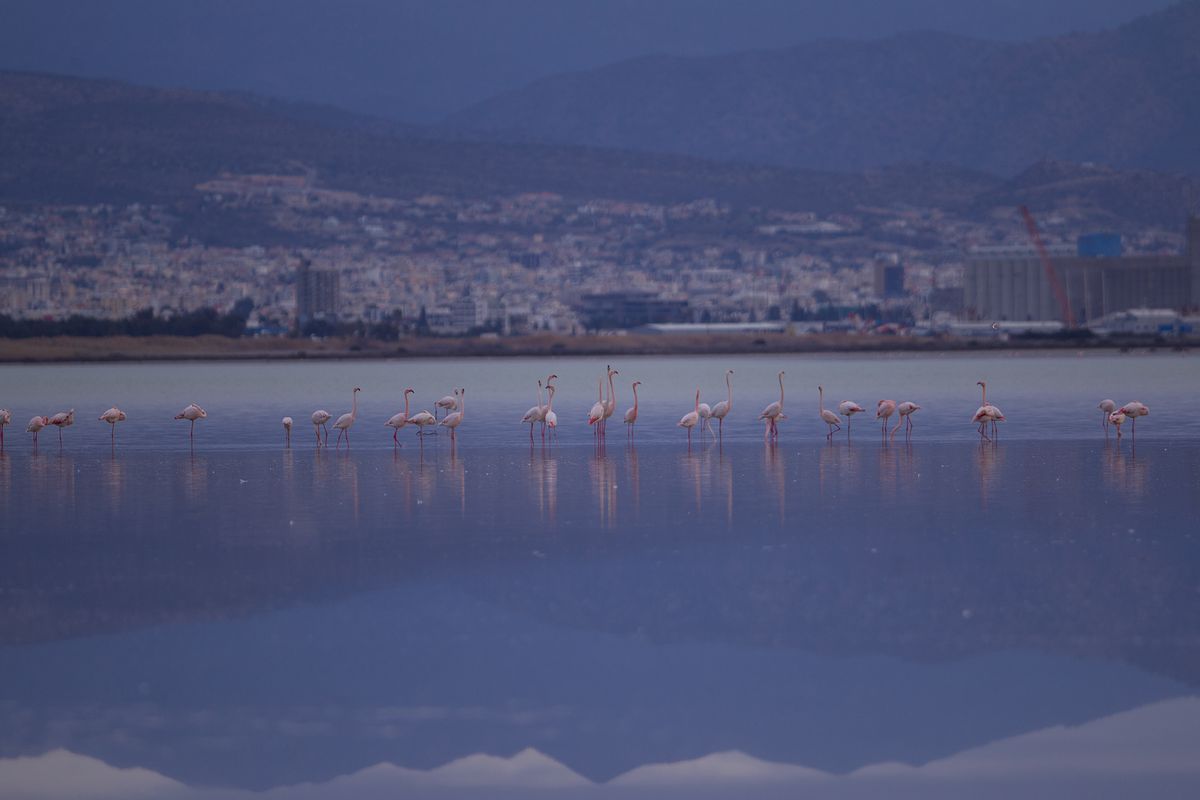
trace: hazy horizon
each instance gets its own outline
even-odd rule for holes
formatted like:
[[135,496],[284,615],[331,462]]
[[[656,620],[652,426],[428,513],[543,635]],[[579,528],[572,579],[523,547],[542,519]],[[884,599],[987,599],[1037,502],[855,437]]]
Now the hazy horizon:
[[6,24],[0,31],[0,69],[41,71],[184,88],[248,91],[286,99],[322,103],[409,122],[431,123],[467,106],[547,76],[598,67],[649,54],[708,55],[788,46],[823,38],[873,39],[921,29],[1011,42],[1109,28],[1174,4],[1168,0],[1038,3],[1027,0],[998,4],[922,0],[900,4],[871,0],[852,2],[759,0],[740,4],[662,0],[648,5],[627,0],[565,4],[536,0],[498,4],[469,0],[434,4],[372,0],[333,5],[323,2],[164,4],[135,0],[102,4],[62,0],[44,3],[5,3]]

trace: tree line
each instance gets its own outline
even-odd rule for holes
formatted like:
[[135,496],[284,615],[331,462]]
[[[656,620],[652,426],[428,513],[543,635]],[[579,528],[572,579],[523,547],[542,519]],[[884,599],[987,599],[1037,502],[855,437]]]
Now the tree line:
[[253,303],[248,300],[241,300],[227,313],[220,313],[210,308],[198,309],[166,316],[158,315],[148,307],[122,319],[107,319],[75,314],[60,320],[14,318],[0,313],[0,337],[14,339],[67,336],[82,337],[130,336],[139,337],[159,335],[189,337],[214,334],[235,338],[244,335]]

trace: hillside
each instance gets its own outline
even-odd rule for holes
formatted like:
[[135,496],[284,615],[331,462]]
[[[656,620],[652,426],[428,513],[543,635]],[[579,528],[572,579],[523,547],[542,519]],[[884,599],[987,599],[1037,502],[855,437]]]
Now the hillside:
[[1045,162],[1008,182],[984,173],[927,161],[845,173],[729,163],[684,156],[562,145],[508,143],[449,137],[443,131],[402,125],[326,107],[282,102],[248,95],[161,89],[51,75],[0,72],[0,204],[155,203],[170,206],[182,220],[197,220],[194,230],[220,230],[229,241],[271,243],[285,234],[270,231],[249,210],[204,221],[216,211],[202,206],[196,186],[221,174],[305,174],[319,187],[385,197],[411,197],[430,193],[476,198],[530,191],[551,191],[579,200],[603,198],[670,204],[711,197],[737,208],[754,207],[831,213],[866,206],[934,207],[983,216],[993,207],[1027,203],[1044,210],[1066,203],[1087,208],[1099,218],[1175,226],[1200,193],[1197,181],[1182,176]]
[[810,168],[854,170],[895,163],[936,162],[1010,175],[1043,158],[1172,171],[1200,172],[1200,152],[1193,137],[1200,124],[1200,2],[1191,0],[1109,31],[1010,44],[934,33],[912,33],[870,42],[826,40],[784,49],[702,58],[652,57],[626,61],[600,69],[551,77],[460,111],[446,119],[448,125],[517,139],[573,143]]

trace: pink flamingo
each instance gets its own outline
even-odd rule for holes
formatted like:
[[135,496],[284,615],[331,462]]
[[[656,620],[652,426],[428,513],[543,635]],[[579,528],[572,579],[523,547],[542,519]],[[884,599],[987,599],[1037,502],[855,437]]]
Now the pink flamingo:
[[321,409],[313,412],[311,419],[315,429],[317,443],[318,447],[322,446],[322,439],[321,432],[323,428],[325,432],[324,443],[327,447],[328,432],[327,423],[332,419],[332,415],[328,410]]
[[594,434],[598,436],[600,432],[600,424],[604,417],[605,404],[603,398],[603,379],[598,380],[598,401],[590,408],[588,416],[588,426],[595,425]]
[[886,438],[887,432],[888,420],[897,411],[897,404],[895,400],[885,400],[877,401],[877,406],[876,419],[882,421],[881,428],[882,433]]
[[760,414],[758,419],[767,421],[766,438],[778,438],[777,422],[781,419],[787,418],[783,415],[784,397],[784,390],[783,383],[784,371],[778,372],[778,378],[780,389],[780,397],[779,401],[770,403]]
[[1108,434],[1109,418],[1113,411],[1117,408],[1114,400],[1109,399],[1104,399],[1098,405],[1098,409],[1102,411],[1102,426],[1105,430],[1106,438]]
[[1132,436],[1136,441],[1136,418],[1149,415],[1149,408],[1144,404],[1138,401],[1135,401],[1124,404],[1119,410],[1132,421]]
[[361,387],[355,387],[352,392],[352,410],[340,416],[332,427],[340,431],[335,443],[335,450],[339,447],[344,435],[349,449],[349,430],[353,425],[356,420],[357,410],[357,394],[361,391]]
[[436,418],[438,408],[448,412],[454,411],[458,409],[457,393],[456,389],[453,396],[444,396],[435,402],[435,409],[434,413]]
[[718,403],[712,407],[711,416],[718,419],[719,433],[723,438],[723,421],[732,409],[732,398],[731,377],[734,371],[730,369],[726,372],[727,394],[727,399]]
[[[997,422],[1005,421],[1005,417],[998,407],[988,404],[986,396],[986,382],[978,380],[977,384],[982,388],[982,404],[971,420],[979,425],[979,433],[983,439],[998,438]],[[985,431],[988,422],[991,423],[993,437],[988,437]]]
[[548,400],[544,417],[544,422],[543,437],[546,426],[551,430],[553,438],[557,438],[557,414],[553,410],[552,406],[556,388],[551,384],[547,386]]
[[526,411],[521,420],[521,424],[529,424],[529,436],[532,443],[533,440],[533,429],[536,423],[540,422],[544,422],[546,407],[542,403],[542,382],[539,378],[537,382],[538,390],[537,404]]
[[851,419],[854,414],[864,412],[864,409],[855,402],[846,400],[839,403],[839,413],[846,418],[847,424],[846,430],[849,438],[850,432],[850,423]]
[[1116,427],[1117,431],[1118,444],[1122,437],[1122,429],[1121,427],[1128,417],[1123,409],[1116,409],[1108,415],[1108,422]]
[[117,423],[125,421],[127,417],[126,413],[115,407],[112,407],[99,416],[97,420],[106,422],[110,424],[110,440],[115,444],[115,427]]
[[456,406],[459,410],[448,414],[444,417],[439,424],[450,429],[452,442],[456,437],[456,429],[463,421],[465,414],[465,389],[455,389],[455,395],[459,398]]
[[637,388],[642,383],[639,381],[632,382],[632,389],[634,400],[634,405],[625,411],[623,419],[625,424],[628,426],[627,431],[629,437],[632,438],[634,431],[634,427],[638,418],[639,410],[639,404]]
[[608,398],[605,404],[603,417],[600,430],[602,435],[606,435],[606,428],[607,420],[612,417],[615,412],[616,405],[613,381],[614,376],[619,375],[618,371],[607,365],[608,379]]
[[49,425],[49,417],[40,415],[32,417],[29,422],[26,430],[34,435],[34,447],[36,451],[38,441],[38,436],[39,432]]
[[819,386],[819,414],[820,418],[828,427],[827,439],[832,441],[832,437],[835,432],[840,430],[840,418],[833,411],[825,409],[823,403],[823,386]]
[[411,388],[404,389],[404,411],[395,414],[384,424],[394,428],[393,437],[394,443],[399,445],[398,438],[398,431],[407,425],[409,421],[408,417],[409,411],[409,397],[415,391]]
[[186,419],[191,423],[189,438],[194,441],[194,426],[196,421],[207,417],[207,412],[195,403],[191,403],[173,418],[177,420]]
[[[542,434],[544,439],[544,437],[548,426],[545,418],[546,414],[549,410],[549,401],[547,405],[542,407]],[[546,380],[545,385],[548,395],[552,387],[552,382],[558,378],[557,374],[551,373]]]
[[74,408],[69,411],[63,412],[59,412],[49,418],[49,424],[58,428],[60,447],[62,444],[62,429],[73,425],[75,415]]
[[899,418],[897,425],[892,430],[890,435],[894,437],[895,432],[898,431],[902,424],[906,424],[906,439],[910,436],[913,425],[911,415],[922,408],[917,404],[910,401],[905,401],[897,404],[897,411]]
[[699,403],[700,393],[699,387],[696,389],[695,409],[682,417],[677,426],[685,428],[687,431],[689,448],[691,443],[691,431],[700,421]]
[[12,413],[9,409],[0,409],[0,450],[2,450],[4,445],[4,429],[11,423]]

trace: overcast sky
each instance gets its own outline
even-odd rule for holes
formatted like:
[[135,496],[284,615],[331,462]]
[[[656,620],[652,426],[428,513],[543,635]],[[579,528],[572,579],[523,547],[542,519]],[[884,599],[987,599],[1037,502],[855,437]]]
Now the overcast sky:
[[648,53],[701,54],[787,46],[822,37],[876,38],[910,30],[929,29],[997,39],[1017,40],[1110,27],[1172,4],[1170,0],[693,0],[257,0],[104,0],[0,0],[0,68],[48,71],[168,86],[244,90],[293,99],[309,100],[424,123],[479,100],[559,71],[585,69]]

